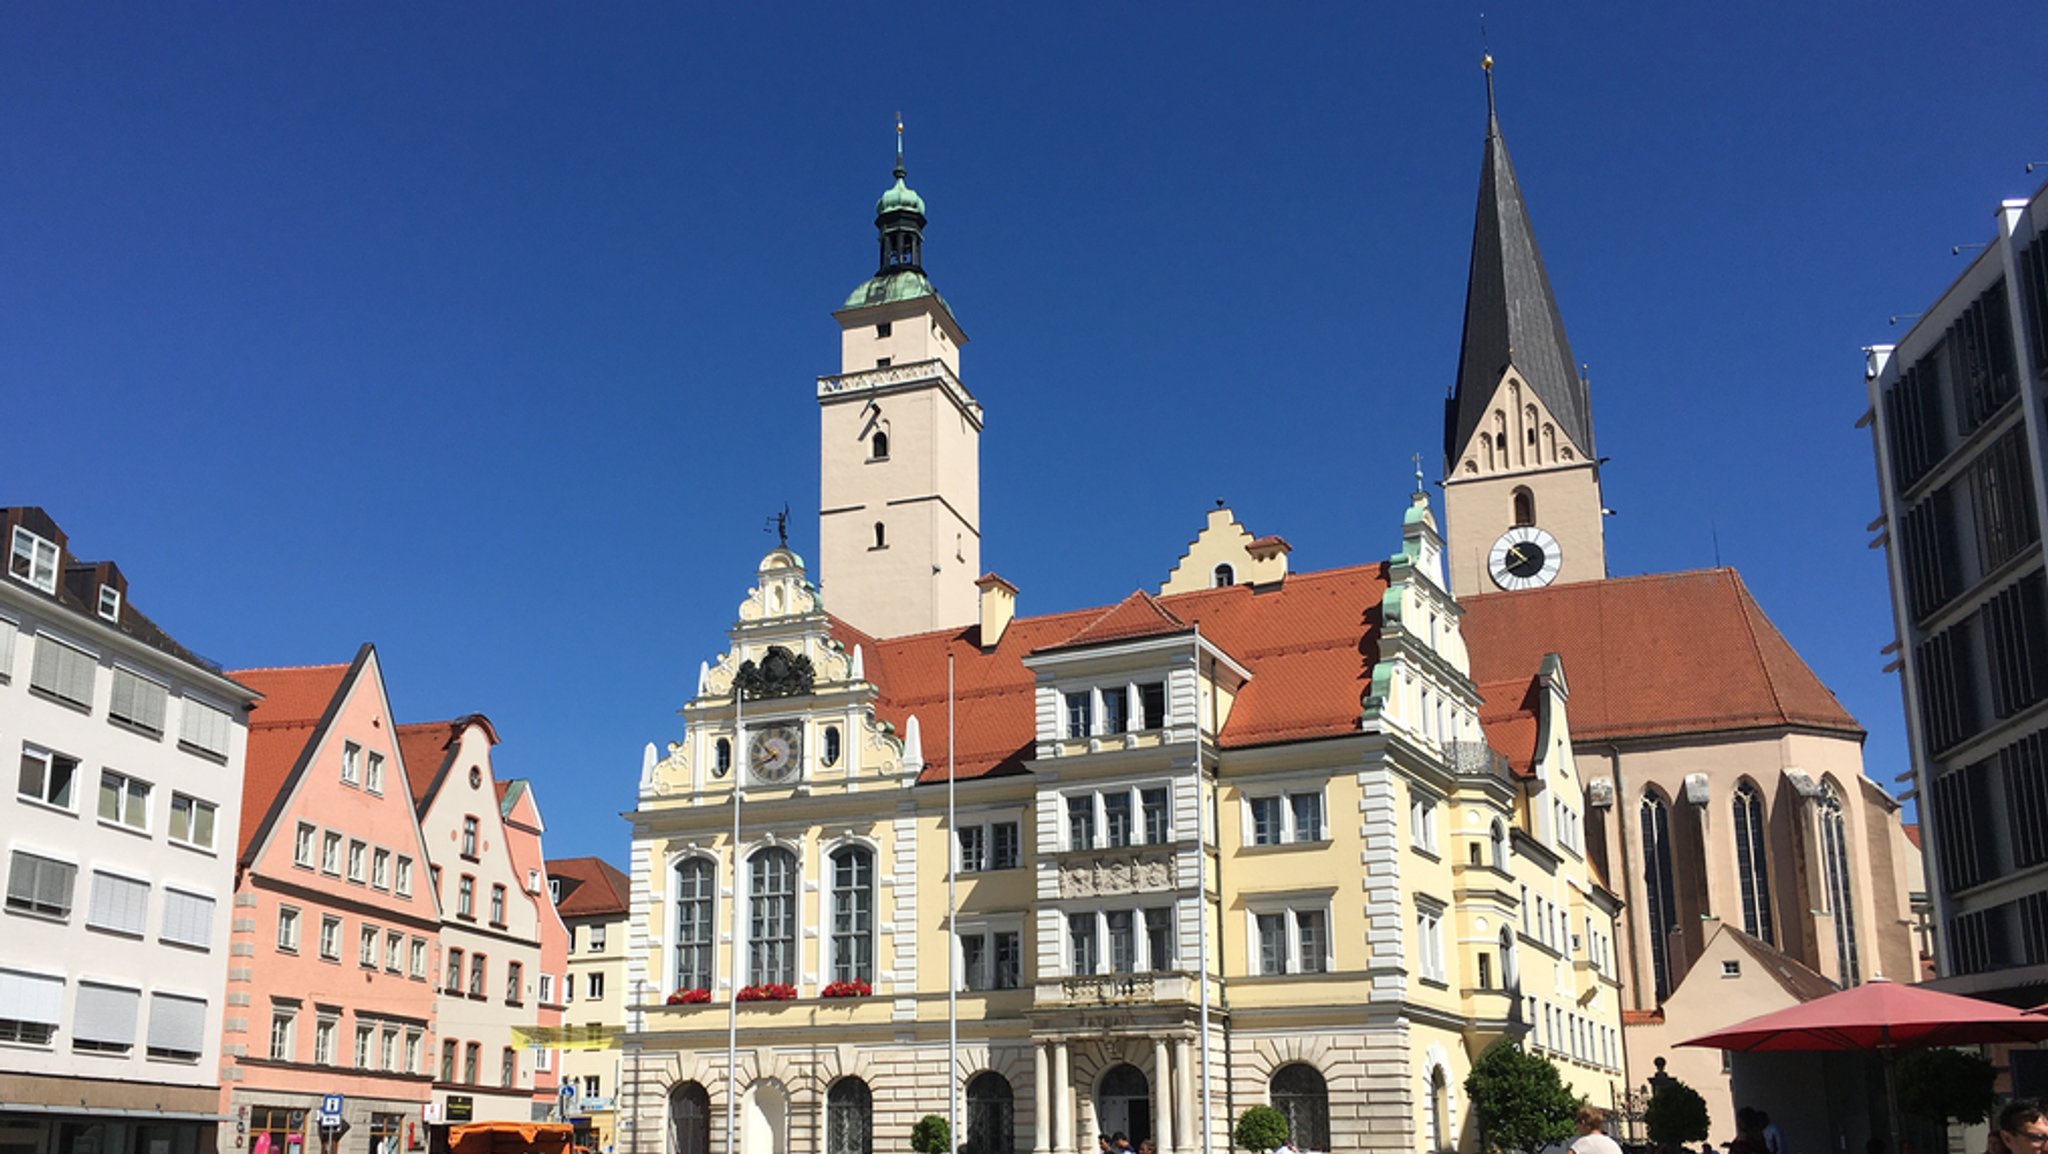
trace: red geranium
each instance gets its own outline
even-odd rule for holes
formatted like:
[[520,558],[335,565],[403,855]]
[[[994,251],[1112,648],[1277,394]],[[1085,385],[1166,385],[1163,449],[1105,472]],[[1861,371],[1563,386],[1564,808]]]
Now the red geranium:
[[703,988],[680,988],[666,997],[666,1005],[706,1004],[711,1001],[710,990]]
[[792,985],[777,983],[763,983],[742,987],[737,995],[737,1001],[769,1001],[792,1000],[798,996],[796,988]]
[[824,998],[846,998],[867,996],[873,993],[870,983],[861,980],[832,982],[821,989],[820,996]]

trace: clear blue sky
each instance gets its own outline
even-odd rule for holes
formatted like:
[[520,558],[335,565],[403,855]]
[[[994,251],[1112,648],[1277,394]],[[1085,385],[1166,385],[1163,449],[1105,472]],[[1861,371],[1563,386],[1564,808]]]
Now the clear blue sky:
[[[1415,451],[1436,475],[1443,393],[1454,375],[1484,113],[1478,14],[1435,5],[259,5],[44,4],[0,8],[0,503],[46,505],[85,556],[121,562],[139,608],[228,666],[342,662],[363,639],[379,644],[402,721],[486,711],[501,729],[500,772],[534,779],[555,855],[602,853],[621,863],[641,744],[675,738],[699,662],[717,654],[783,501],[800,551],[815,551],[817,376],[838,368],[833,308],[875,265],[871,204],[887,182],[895,111],[906,116],[912,184],[928,199],[927,268],[971,336],[964,376],[985,404],[983,561],[1020,585],[1027,613],[1109,602],[1160,580],[1219,496],[1256,532],[1288,536],[1297,570],[1363,562],[1392,551]],[[2048,6],[1988,4],[1499,5],[1487,11],[1502,118],[1576,354],[1591,365],[1615,574],[1704,566],[1737,564],[1775,621],[1870,730],[1867,769],[1885,783],[1907,766],[1883,572],[1864,527],[1877,513],[1858,348],[1887,340],[1961,269],[1951,245],[1987,238],[1996,202],[2034,189],[2048,74],[2020,58],[2048,41]]]

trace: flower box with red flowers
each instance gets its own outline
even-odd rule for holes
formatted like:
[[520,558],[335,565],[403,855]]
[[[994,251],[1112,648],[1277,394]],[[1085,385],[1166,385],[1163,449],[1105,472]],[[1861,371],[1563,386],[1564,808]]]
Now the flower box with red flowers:
[[667,1006],[705,1004],[711,1001],[710,991],[705,988],[679,988],[665,998]]
[[793,1000],[798,996],[796,988],[792,985],[777,983],[763,983],[742,987],[737,995],[737,1000],[742,1002],[759,1001],[780,1001]]
[[835,981],[823,987],[820,992],[821,998],[849,998],[870,996],[873,991],[869,982],[861,980]]

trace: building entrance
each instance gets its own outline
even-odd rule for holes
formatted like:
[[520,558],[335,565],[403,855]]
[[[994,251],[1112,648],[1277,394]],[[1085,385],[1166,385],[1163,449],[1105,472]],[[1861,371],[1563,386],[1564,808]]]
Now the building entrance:
[[1120,1064],[1107,1071],[1100,1081],[1097,1094],[1096,1114],[1101,1132],[1112,1135],[1122,1133],[1128,1137],[1133,1146],[1151,1137],[1149,1086],[1144,1074],[1131,1064]]

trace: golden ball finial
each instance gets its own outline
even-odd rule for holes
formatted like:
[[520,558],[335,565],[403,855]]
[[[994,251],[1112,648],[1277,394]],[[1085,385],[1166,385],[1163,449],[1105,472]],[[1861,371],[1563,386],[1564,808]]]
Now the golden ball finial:
[[1482,70],[1489,72],[1493,66],[1494,60],[1490,53],[1485,53],[1482,59]]

